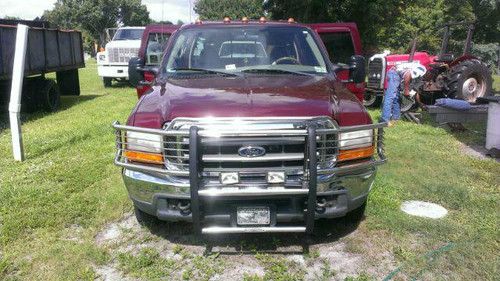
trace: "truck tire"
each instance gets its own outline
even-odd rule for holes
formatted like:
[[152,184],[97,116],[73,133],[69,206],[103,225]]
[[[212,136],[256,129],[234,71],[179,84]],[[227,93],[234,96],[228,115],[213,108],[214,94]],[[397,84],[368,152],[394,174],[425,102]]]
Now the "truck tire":
[[136,218],[137,221],[140,225],[147,226],[151,225],[157,221],[156,217],[153,216],[139,209],[138,207],[134,206],[134,214]]
[[361,206],[351,211],[346,214],[345,219],[349,222],[355,224],[359,224],[363,219],[365,215],[365,213],[367,202],[365,201]]
[[487,65],[480,61],[475,59],[463,61],[451,68],[448,74],[448,90],[447,97],[453,98],[462,99],[472,103],[476,102],[476,98],[487,96],[492,94],[492,75],[490,70]]
[[112,86],[112,79],[113,78],[103,77],[103,84],[105,88],[107,88]]
[[41,104],[44,110],[48,112],[54,112],[58,110],[60,106],[61,99],[60,98],[60,93],[58,85],[52,80],[45,80],[44,85],[41,89],[40,93],[41,97]]

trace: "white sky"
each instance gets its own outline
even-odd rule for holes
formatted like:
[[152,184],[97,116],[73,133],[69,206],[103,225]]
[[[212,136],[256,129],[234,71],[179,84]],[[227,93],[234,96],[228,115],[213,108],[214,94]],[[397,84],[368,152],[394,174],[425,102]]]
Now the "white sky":
[[[152,19],[157,21],[164,20],[168,20],[174,23],[176,23],[179,19],[186,23],[190,22],[189,3],[191,1],[193,7],[195,0],[142,0],[142,4],[146,5]],[[42,15],[45,10],[49,10],[53,8],[53,4],[57,1],[53,0],[0,0],[0,18],[7,16],[14,16],[30,20]],[[193,21],[197,18],[193,10],[191,20]]]

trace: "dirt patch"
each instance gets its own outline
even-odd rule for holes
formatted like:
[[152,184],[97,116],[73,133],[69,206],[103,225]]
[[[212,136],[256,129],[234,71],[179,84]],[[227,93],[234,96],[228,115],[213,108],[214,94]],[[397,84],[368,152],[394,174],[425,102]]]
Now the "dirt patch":
[[[101,280],[134,280],[130,276],[146,279],[151,274],[147,269],[149,265],[151,271],[162,270],[174,280],[185,278],[193,279],[226,280],[241,280],[244,276],[261,277],[276,273],[276,268],[291,266],[301,274],[299,279],[312,280],[343,280],[348,276],[354,277],[365,273],[374,278],[381,278],[396,266],[391,254],[387,252],[368,253],[364,246],[352,247],[353,243],[366,243],[363,231],[327,231],[325,237],[304,246],[304,237],[299,235],[239,235],[213,240],[202,240],[193,236],[189,225],[181,224],[169,224],[161,222],[147,227],[139,225],[132,214],[128,214],[121,220],[107,225],[95,237],[96,244],[108,251],[112,258],[109,265],[94,268]],[[148,263],[147,256],[158,256]],[[142,265],[134,271],[136,262]],[[202,275],[197,275],[192,272],[197,272]],[[335,225],[335,230],[340,227]],[[154,263],[159,259],[159,264]]]
[[493,159],[497,161],[498,162],[500,162],[500,158],[493,158],[487,155],[490,152],[482,145],[468,145],[461,143],[460,146],[461,153],[471,156],[471,157],[483,160]]
[[94,269],[97,275],[97,280],[106,281],[131,281],[136,280],[131,278],[123,276],[123,274],[113,266],[107,266],[109,265],[105,266],[95,267]]

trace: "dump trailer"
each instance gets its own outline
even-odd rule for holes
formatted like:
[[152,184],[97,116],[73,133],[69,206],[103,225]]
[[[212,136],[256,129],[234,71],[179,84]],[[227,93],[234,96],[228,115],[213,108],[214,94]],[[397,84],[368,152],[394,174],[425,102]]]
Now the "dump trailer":
[[[22,110],[28,112],[42,109],[48,111],[56,111],[60,104],[60,95],[80,95],[78,69],[85,67],[81,32],[73,30],[61,30],[50,28],[50,24],[46,21],[0,20],[0,111],[5,111],[9,104],[14,55],[16,50],[16,40],[17,24],[23,24],[29,26],[24,75],[22,99]],[[44,74],[56,72],[56,79],[47,79]]]

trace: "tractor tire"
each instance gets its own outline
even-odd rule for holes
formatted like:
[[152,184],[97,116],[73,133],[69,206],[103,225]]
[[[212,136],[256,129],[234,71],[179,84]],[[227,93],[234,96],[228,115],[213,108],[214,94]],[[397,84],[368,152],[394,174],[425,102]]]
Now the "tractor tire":
[[364,97],[363,104],[365,107],[378,107],[381,103],[382,99],[383,98],[375,93],[373,93],[365,91]]
[[492,94],[492,74],[487,65],[480,61],[475,59],[463,61],[451,68],[448,75],[448,90],[447,97],[453,98],[462,99],[471,103],[474,103],[478,97],[484,97]]
[[45,79],[43,88],[40,90],[41,104],[41,105],[45,111],[50,112],[54,112],[58,110],[60,106],[61,101],[59,88],[57,84],[52,80],[46,80]]
[[412,96],[405,96],[401,91],[400,94],[400,112],[403,113],[404,113],[416,110],[418,107],[418,105],[415,99],[415,96],[411,97]]
[[108,88],[112,86],[112,78],[104,77],[103,78],[103,86],[106,88]]

